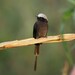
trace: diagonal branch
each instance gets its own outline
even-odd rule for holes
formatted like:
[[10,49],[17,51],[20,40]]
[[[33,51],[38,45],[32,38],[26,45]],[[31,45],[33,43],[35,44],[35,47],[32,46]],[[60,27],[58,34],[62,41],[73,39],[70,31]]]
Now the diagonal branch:
[[20,40],[11,41],[5,42],[0,43],[0,50],[4,49],[5,48],[10,48],[22,46],[26,46],[38,43],[49,43],[62,42],[64,40],[65,41],[70,41],[75,39],[75,34],[71,33],[73,34],[63,34],[63,39],[62,39],[61,35],[51,36],[46,37],[48,38],[42,38],[36,39],[32,38]]

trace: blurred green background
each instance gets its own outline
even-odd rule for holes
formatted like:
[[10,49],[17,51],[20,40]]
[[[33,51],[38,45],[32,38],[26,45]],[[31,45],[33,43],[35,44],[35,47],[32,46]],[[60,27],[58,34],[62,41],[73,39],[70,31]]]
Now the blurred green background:
[[[73,0],[0,0],[0,42],[15,40],[29,38],[33,37],[32,36],[33,30],[33,26],[36,20],[36,15],[41,12],[47,15],[47,16],[49,20],[49,28],[48,35],[54,35],[61,34],[62,30],[64,34],[65,33],[74,33],[75,31],[75,15],[73,10],[71,13],[71,9],[74,9],[75,3],[75,1]],[[40,49],[40,54],[38,58],[38,65],[37,70],[35,73],[33,69],[34,65],[34,45],[30,46],[20,47],[7,49],[0,51],[0,75],[62,75],[62,70],[64,63],[66,59],[64,47],[63,48],[62,43],[54,43],[50,44],[43,44]],[[73,57],[74,57],[74,53],[75,45],[74,43],[75,41],[74,41],[67,42],[67,44],[68,49],[72,52]],[[65,20],[65,22],[63,21],[62,16],[64,16]],[[68,12],[68,15],[64,13],[66,11],[67,14]],[[63,24],[64,22],[64,26]]]

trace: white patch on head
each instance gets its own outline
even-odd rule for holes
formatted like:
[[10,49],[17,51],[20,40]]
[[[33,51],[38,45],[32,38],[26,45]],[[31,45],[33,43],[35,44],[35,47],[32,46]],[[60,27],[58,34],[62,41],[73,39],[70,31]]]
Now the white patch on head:
[[45,14],[41,13],[40,14],[39,13],[37,17],[41,17],[47,20],[48,20],[47,16]]

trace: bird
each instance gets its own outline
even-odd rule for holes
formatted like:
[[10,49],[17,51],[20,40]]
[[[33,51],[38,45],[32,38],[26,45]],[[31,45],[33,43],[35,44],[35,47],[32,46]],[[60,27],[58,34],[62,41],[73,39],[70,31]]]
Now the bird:
[[[40,13],[36,16],[37,18],[37,19],[35,23],[34,22],[33,31],[33,37],[34,39],[38,39],[43,37],[47,37],[48,29],[48,19],[46,15],[42,13]],[[35,58],[34,67],[34,71],[36,71],[37,65],[37,57],[39,54],[39,50],[41,43],[37,43],[36,45],[35,43],[35,48],[34,52]]]

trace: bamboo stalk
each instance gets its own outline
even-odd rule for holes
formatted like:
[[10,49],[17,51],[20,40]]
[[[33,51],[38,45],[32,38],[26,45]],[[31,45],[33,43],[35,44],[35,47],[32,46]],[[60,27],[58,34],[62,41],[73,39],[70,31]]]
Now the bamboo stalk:
[[70,41],[75,39],[75,34],[71,33],[72,34],[63,34],[63,39],[62,38],[61,35],[51,36],[49,36],[45,38],[41,38],[37,39],[31,38],[20,40],[9,41],[0,43],[0,50],[7,48],[10,48],[22,46],[26,46],[38,43],[50,43],[63,42],[64,39],[64,41]]

